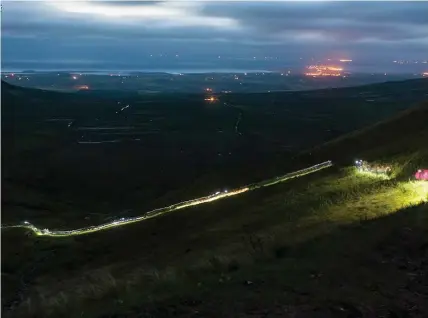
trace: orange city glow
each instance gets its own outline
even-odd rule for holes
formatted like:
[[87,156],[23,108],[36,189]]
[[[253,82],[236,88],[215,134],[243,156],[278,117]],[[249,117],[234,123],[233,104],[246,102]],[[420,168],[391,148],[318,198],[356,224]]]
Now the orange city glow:
[[89,88],[89,86],[87,85],[79,85],[74,87],[77,89],[80,90],[88,90]]
[[342,74],[343,68],[335,66],[325,65],[312,65],[307,67],[308,71],[304,74],[307,76],[317,77],[322,76],[342,76]]
[[205,98],[205,101],[213,102],[216,101],[216,98],[212,96],[211,97]]

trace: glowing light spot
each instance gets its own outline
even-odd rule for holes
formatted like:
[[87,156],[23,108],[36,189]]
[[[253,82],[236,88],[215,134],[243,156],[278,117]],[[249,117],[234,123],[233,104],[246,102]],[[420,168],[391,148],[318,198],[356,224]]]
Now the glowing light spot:
[[369,176],[387,179],[389,179],[390,175],[392,172],[392,167],[387,165],[371,164],[365,161],[361,160],[356,160],[355,163],[356,168],[359,173],[365,174]]
[[304,74],[307,76],[315,77],[334,76],[342,76],[342,74],[343,68],[335,66],[323,65],[311,65],[307,67],[308,71]]

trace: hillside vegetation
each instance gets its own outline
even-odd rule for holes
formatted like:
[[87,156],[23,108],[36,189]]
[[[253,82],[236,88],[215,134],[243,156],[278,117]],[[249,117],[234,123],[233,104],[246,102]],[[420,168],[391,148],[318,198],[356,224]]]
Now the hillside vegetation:
[[[425,146],[428,130],[428,103],[424,104],[364,129],[344,136],[296,156],[290,165],[296,167],[330,158],[339,164],[332,168],[280,184],[218,202],[185,209],[139,223],[89,235],[59,239],[28,236],[21,230],[9,230],[3,233],[3,240],[15,243],[2,245],[2,260],[3,288],[9,291],[3,300],[5,317],[426,317],[428,313],[426,284],[428,268],[428,183],[411,180],[417,168],[428,168],[428,150]],[[391,165],[394,171],[390,178],[360,173],[352,166],[355,158]]]
[[363,156],[368,159],[373,160],[378,160],[390,158],[397,155],[407,155],[415,151],[424,150],[427,138],[428,127],[427,123],[428,113],[428,102],[425,102],[420,105],[402,112],[386,120],[380,122],[367,128],[351,133],[314,148],[304,155],[316,157],[318,161],[321,158],[329,158],[336,160],[348,162],[353,159]]

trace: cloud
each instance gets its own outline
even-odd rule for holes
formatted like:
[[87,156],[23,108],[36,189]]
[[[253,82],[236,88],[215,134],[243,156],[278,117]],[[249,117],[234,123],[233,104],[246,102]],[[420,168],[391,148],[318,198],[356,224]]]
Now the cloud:
[[316,2],[305,3],[291,2],[273,2],[267,3],[255,2],[240,6],[230,7],[226,4],[213,4],[205,8],[206,11],[223,13],[238,20],[243,27],[258,33],[262,33],[269,37],[276,37],[280,35],[290,35],[291,39],[298,39],[301,33],[303,41],[307,39],[309,34],[311,39],[318,34],[320,40],[333,40],[351,42],[368,39],[387,40],[395,40],[421,38],[428,37],[428,3],[390,2],[386,3],[378,2]]
[[50,2],[49,4],[64,12],[81,15],[85,15],[99,19],[108,19],[109,22],[116,23],[131,24],[137,22],[141,24],[151,23],[150,27],[170,27],[207,26],[219,28],[228,28],[236,26],[236,22],[233,18],[212,16],[208,14],[201,14],[200,10],[201,4],[197,2],[177,2],[173,1],[153,2],[139,2],[135,3],[123,2],[112,2],[82,1],[64,2]]
[[[196,55],[202,54],[215,56],[225,54],[247,58],[255,54],[271,55],[280,54],[295,58],[301,55],[330,54],[335,51],[358,56],[408,56],[420,57],[428,52],[428,2],[337,2],[323,1],[311,2],[301,1],[297,2],[279,1],[270,2],[172,1],[142,1],[138,2],[114,1],[47,1],[7,2],[3,4],[2,28],[3,62],[20,57],[29,61],[35,55],[41,59],[51,56],[66,56],[70,59],[74,55],[107,57],[106,48],[112,52],[107,58],[118,59],[128,56],[134,58],[139,54],[146,54],[151,51],[176,52]],[[32,50],[21,49],[31,44]]]

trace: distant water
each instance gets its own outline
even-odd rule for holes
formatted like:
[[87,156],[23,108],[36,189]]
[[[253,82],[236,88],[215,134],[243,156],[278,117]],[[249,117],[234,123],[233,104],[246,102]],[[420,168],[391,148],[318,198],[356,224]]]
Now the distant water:
[[[273,71],[265,70],[254,70],[232,69],[180,69],[176,70],[166,69],[144,70],[103,70],[63,69],[47,70],[49,69],[30,70],[33,72],[38,73],[44,72],[49,73],[62,72],[77,73],[99,75],[108,75],[112,74],[129,75],[132,73],[157,73],[180,74],[193,74],[216,73],[234,73],[238,74],[249,73],[269,73]],[[19,69],[9,69],[5,68],[7,69],[2,69],[2,73],[16,73],[18,74],[23,73],[27,70]]]

